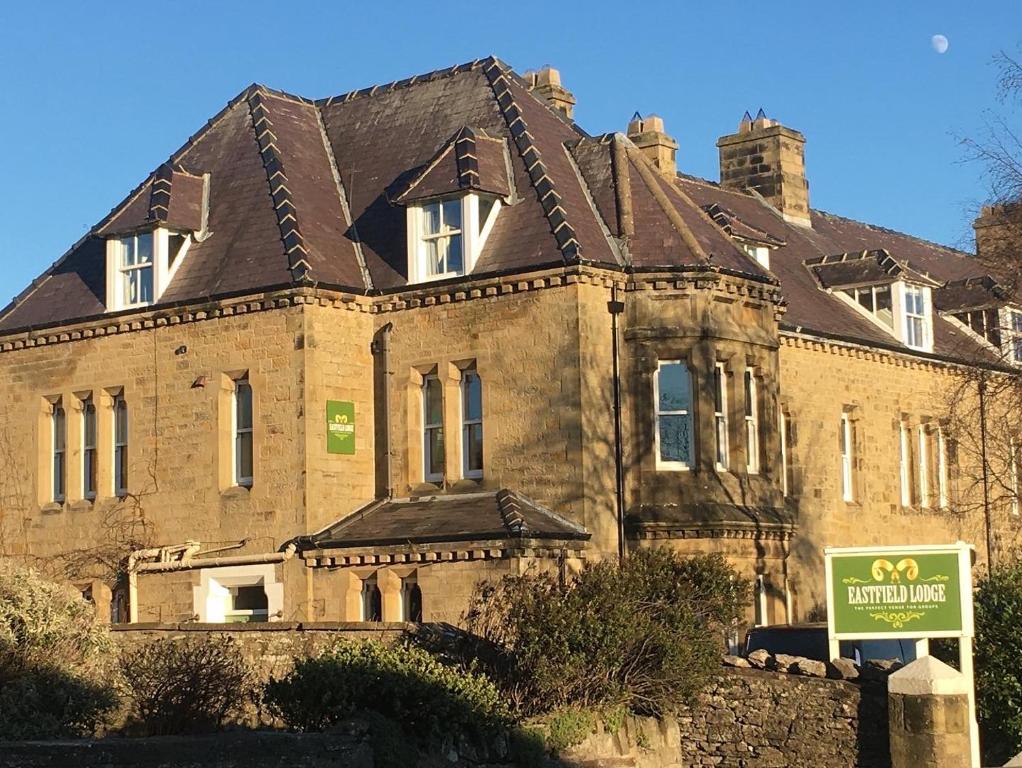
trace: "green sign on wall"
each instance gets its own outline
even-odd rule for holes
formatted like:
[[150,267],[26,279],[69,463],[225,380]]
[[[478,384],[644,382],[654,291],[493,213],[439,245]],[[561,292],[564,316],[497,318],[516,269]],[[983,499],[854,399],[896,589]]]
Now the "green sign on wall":
[[327,404],[327,451],[331,454],[355,455],[355,411],[353,402],[329,400]]
[[971,635],[971,602],[971,587],[969,551],[964,549],[931,547],[827,550],[827,564],[831,636],[839,638],[859,637],[898,636],[914,638]]

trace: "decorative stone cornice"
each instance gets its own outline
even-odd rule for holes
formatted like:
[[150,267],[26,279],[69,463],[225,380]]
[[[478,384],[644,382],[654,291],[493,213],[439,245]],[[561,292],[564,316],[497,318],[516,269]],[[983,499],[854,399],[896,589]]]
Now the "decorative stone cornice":
[[304,559],[307,567],[355,567],[502,560],[519,557],[546,559],[574,558],[586,559],[585,542],[578,541],[558,546],[548,540],[524,538],[513,542],[503,540],[369,547],[319,549],[302,551],[299,556]]

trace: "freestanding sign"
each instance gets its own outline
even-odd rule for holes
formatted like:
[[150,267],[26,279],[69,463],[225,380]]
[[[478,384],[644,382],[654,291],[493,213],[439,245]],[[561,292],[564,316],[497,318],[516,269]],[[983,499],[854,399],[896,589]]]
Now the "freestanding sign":
[[326,409],[327,431],[327,452],[332,454],[355,455],[355,416],[354,403],[345,401],[336,401],[328,400]]
[[974,634],[971,568],[974,550],[970,544],[959,542],[952,545],[929,545],[898,547],[824,548],[830,651],[831,659],[839,657],[839,641],[878,638],[916,639],[917,656],[928,655],[928,638],[959,638],[960,672],[968,678],[973,764],[979,766],[978,728],[976,724],[972,643]]

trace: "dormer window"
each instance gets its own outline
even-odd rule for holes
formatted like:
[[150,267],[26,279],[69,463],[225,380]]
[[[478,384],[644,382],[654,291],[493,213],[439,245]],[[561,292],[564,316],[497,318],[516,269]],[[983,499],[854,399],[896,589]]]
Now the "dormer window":
[[1006,310],[1008,315],[1007,330],[1008,356],[1013,363],[1022,364],[1022,311],[1013,309]]
[[163,227],[150,230],[109,237],[107,241],[107,311],[116,311],[146,307],[159,301],[192,242],[192,235],[172,232]]
[[500,200],[492,196],[473,193],[467,193],[459,196],[429,200],[408,206],[407,213],[409,256],[409,282],[413,283],[450,278],[471,273],[501,206]]
[[463,274],[462,201],[457,199],[425,203],[422,207],[422,255],[425,278],[435,278]]
[[153,302],[153,233],[143,233],[119,239],[117,247],[120,251],[118,273],[118,290],[123,308],[147,305]]
[[894,324],[891,290],[889,285],[878,285],[862,287],[846,290],[845,293],[856,301],[858,305],[864,309],[889,328],[893,330]]

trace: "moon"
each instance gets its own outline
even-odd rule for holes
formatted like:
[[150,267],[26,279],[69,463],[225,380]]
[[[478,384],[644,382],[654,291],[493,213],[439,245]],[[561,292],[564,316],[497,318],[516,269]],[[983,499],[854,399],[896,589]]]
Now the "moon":
[[931,44],[934,50],[939,54],[943,54],[949,49],[949,42],[946,36],[939,34],[931,36]]

